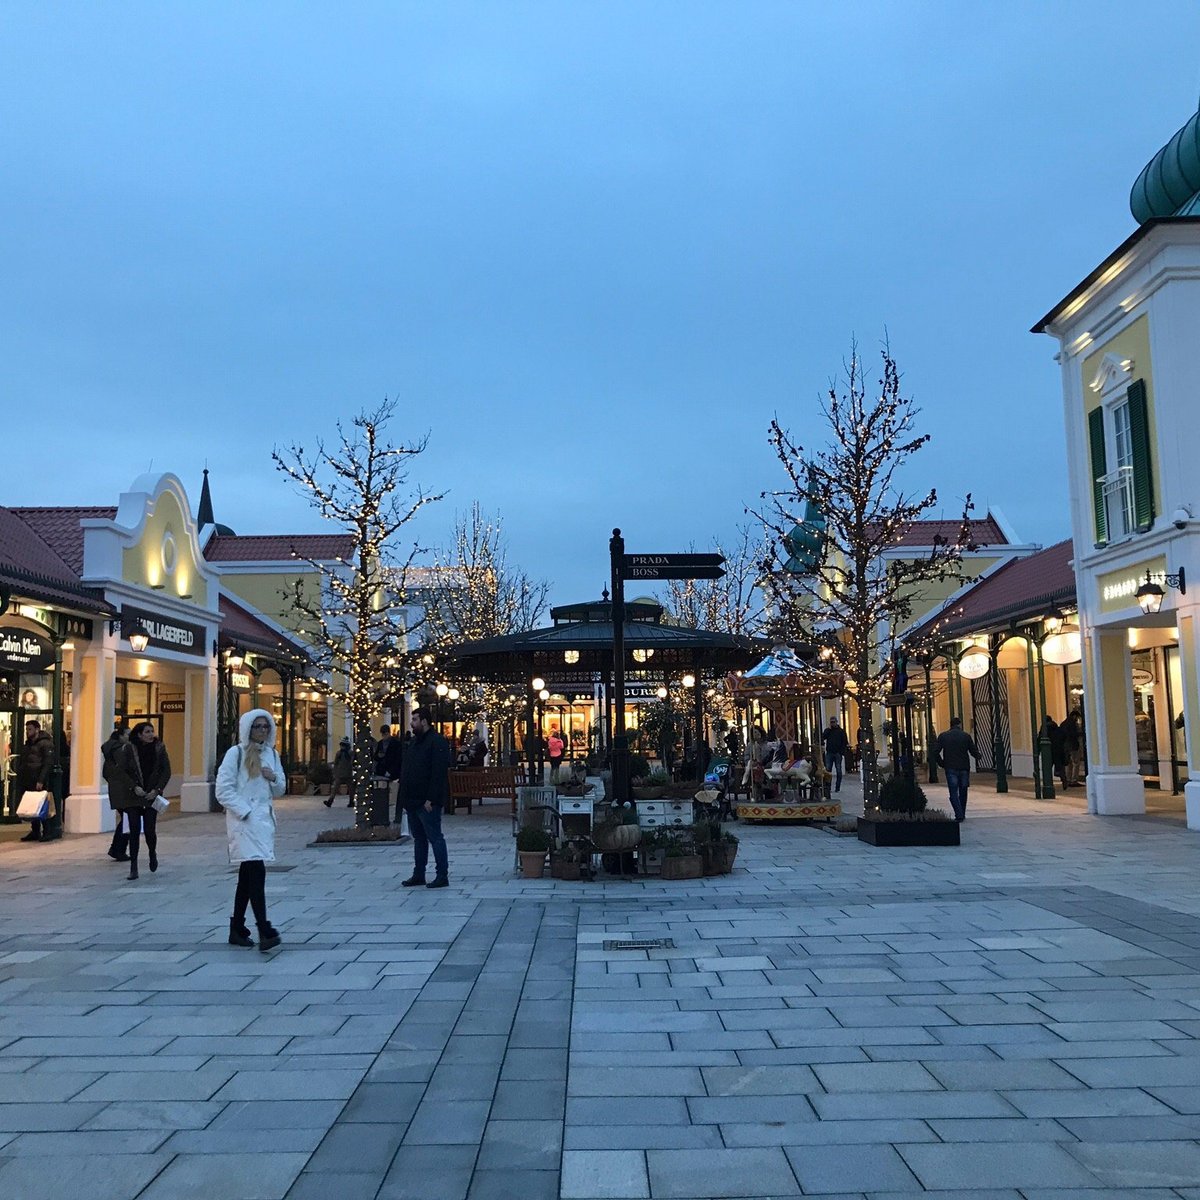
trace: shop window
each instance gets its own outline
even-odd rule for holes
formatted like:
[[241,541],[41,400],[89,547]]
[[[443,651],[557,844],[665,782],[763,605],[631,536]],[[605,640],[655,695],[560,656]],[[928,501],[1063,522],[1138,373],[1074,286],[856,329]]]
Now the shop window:
[[1147,394],[1144,381],[1136,380],[1123,391],[1106,395],[1103,405],[1089,412],[1089,447],[1092,471],[1096,542],[1100,545],[1150,529],[1155,517]]

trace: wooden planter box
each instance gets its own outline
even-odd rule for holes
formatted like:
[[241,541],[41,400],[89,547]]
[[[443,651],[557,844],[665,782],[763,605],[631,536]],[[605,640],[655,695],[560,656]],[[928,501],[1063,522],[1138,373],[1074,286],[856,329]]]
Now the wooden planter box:
[[663,858],[661,877],[665,880],[679,880],[701,878],[703,874],[703,859],[698,855],[683,855],[685,856],[667,857]]
[[858,818],[858,839],[872,845],[888,847],[919,846],[958,846],[960,842],[960,827],[956,821],[879,821],[867,818]]

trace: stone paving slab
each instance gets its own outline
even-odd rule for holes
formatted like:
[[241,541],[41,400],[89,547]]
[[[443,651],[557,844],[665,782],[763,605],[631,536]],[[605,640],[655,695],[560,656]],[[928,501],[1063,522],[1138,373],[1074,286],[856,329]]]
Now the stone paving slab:
[[[163,870],[131,892],[103,855],[102,839],[72,838],[46,846],[0,845],[0,876],[14,911],[0,935],[0,1194],[22,1200],[65,1196],[82,1169],[102,1199],[335,1200],[658,1199],[819,1195],[831,1200],[974,1196],[974,1200],[1200,1200],[1200,840],[1173,824],[1089,818],[1072,807],[975,791],[959,849],[882,851],[803,827],[744,828],[734,876],[677,883],[651,879],[574,884],[513,878],[508,816],[496,810],[447,819],[454,886],[441,894],[398,888],[411,862],[403,852],[373,859],[304,846],[332,817],[313,799],[282,802],[279,865],[267,893],[286,944],[270,957],[226,946],[223,933],[233,880],[224,864],[221,817],[171,817],[162,823]],[[675,945],[661,951],[604,951],[606,939],[670,937]]]

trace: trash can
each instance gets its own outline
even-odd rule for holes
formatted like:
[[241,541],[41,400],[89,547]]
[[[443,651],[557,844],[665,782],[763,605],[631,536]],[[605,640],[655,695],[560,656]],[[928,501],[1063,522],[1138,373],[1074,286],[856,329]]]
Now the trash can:
[[375,826],[387,826],[391,824],[390,801],[390,781],[385,777],[371,777],[367,804],[355,804],[360,824]]

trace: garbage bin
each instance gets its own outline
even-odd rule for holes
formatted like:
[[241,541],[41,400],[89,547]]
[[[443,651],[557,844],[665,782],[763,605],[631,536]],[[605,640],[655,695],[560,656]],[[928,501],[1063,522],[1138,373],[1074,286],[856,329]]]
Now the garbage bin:
[[391,823],[390,802],[390,783],[386,777],[371,777],[367,804],[356,804],[358,822],[363,825],[380,826],[387,826]]

